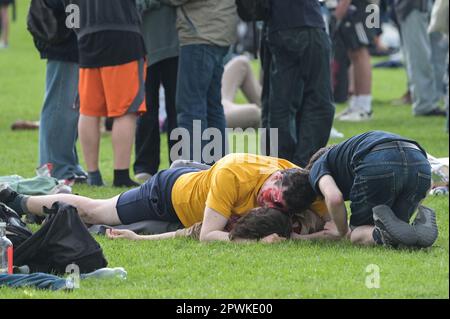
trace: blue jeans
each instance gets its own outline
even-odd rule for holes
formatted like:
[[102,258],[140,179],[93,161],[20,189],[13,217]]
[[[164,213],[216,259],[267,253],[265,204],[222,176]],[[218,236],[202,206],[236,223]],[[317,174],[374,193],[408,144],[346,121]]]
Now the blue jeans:
[[[196,143],[200,143],[201,136],[194,136],[194,130],[193,121],[197,120],[201,122],[201,135],[208,128],[217,128],[221,135],[222,150],[221,154],[214,154],[214,158],[219,159],[226,154],[226,137],[225,133],[226,123],[222,102],[221,91],[221,86],[224,69],[224,59],[228,52],[229,48],[203,44],[190,45],[182,46],[180,50],[178,79],[176,100],[178,117],[178,126],[187,130],[190,134],[189,147],[189,156],[185,149],[180,158],[187,160],[194,160],[198,162],[204,162],[211,163],[204,160],[200,151],[197,147],[194,153],[194,138]],[[200,145],[202,150],[211,140],[202,140]]]
[[19,274],[12,275],[4,274],[0,274],[0,287],[20,288],[29,287],[33,287],[37,289],[48,290],[57,291],[55,290],[67,289],[66,280],[59,277],[48,274],[40,273],[29,274],[31,275]]
[[47,64],[46,85],[46,89],[45,98],[40,121],[39,152],[39,156],[40,166],[51,162],[53,166],[52,176],[58,179],[68,179],[76,175],[80,175],[85,174],[79,164],[76,148],[75,146],[78,132],[77,128],[79,115],[79,111],[76,106],[76,102],[78,94],[78,65],[73,63],[49,60]]
[[361,162],[356,165],[354,184],[350,193],[351,207],[351,217],[350,224],[354,227],[374,224],[372,209],[379,205],[386,205],[390,207],[398,218],[403,221],[408,223],[421,201],[426,197],[428,192],[431,187],[431,167],[428,160],[421,151],[410,148],[406,148],[398,147],[374,151],[370,152]]
[[268,112],[262,116],[268,119],[263,121],[269,127],[278,129],[278,141],[271,140],[272,150],[277,146],[273,144],[278,142],[278,157],[288,160],[303,167],[307,165],[312,155],[327,144],[332,126],[335,110],[332,100],[332,94],[330,60],[331,47],[329,38],[324,30],[317,28],[298,28],[269,33],[268,38],[269,49],[271,53],[270,73],[264,76],[270,76],[269,85],[269,95]]

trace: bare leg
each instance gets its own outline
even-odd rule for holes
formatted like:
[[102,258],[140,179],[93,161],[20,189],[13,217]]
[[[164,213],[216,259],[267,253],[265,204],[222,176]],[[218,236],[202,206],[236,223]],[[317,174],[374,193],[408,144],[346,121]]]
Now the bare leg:
[[0,41],[4,43],[6,45],[8,44],[9,28],[9,23],[8,6],[3,6],[0,8],[1,24],[1,36]]
[[121,117],[115,118],[114,123],[112,134],[112,139],[114,154],[114,169],[119,170],[129,169],[130,165],[131,155],[132,148],[136,130],[136,124],[137,114],[127,114]]
[[121,224],[116,207],[119,196],[110,199],[102,200],[97,200],[74,195],[60,194],[62,195],[38,196],[29,198],[27,202],[27,208],[30,213],[37,215],[43,215],[43,207],[51,208],[54,203],[60,201],[76,207],[84,223],[91,224],[104,224],[112,226],[120,225]]
[[363,245],[368,246],[372,246],[376,245],[376,244],[373,238],[373,232],[375,228],[374,226],[362,226],[354,229],[351,234],[351,242],[355,244]]
[[239,56],[230,61],[226,66],[225,69],[222,82],[222,99],[233,103],[240,88],[247,99],[251,104],[255,104],[259,107],[261,107],[261,101],[262,89],[253,72],[250,61],[246,56]]
[[236,57],[226,64],[224,69],[224,73],[222,79],[222,99],[227,101],[234,102],[238,91],[242,85],[246,76],[245,59],[249,60],[244,57]]
[[251,104],[255,104],[259,107],[263,106],[261,100],[262,96],[262,87],[256,78],[254,74],[249,60],[247,60],[246,67],[246,73],[244,81],[241,87],[243,93]]
[[94,172],[98,171],[99,167],[99,158],[100,136],[100,117],[94,117],[90,116],[80,115],[79,124],[79,136],[82,149],[88,172]]
[[349,51],[349,56],[352,62],[354,70],[354,95],[358,96],[363,95],[371,95],[372,89],[372,71],[371,60],[369,52],[367,48],[363,48],[353,51]]

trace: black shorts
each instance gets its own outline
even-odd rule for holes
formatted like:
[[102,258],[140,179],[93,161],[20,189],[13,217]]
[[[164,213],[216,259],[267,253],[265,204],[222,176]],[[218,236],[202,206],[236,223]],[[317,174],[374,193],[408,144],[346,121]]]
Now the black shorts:
[[176,168],[159,172],[148,181],[140,187],[126,192],[120,195],[116,207],[120,221],[125,225],[136,223],[142,221],[149,221],[149,220],[181,223],[172,204],[172,190],[175,183],[179,177],[185,174],[200,171],[198,168]]
[[369,28],[366,23],[370,13],[366,13],[366,9],[370,2],[363,0],[356,1],[353,1],[351,6],[347,15],[341,23],[338,30],[339,36],[342,40],[347,50],[356,50],[365,47],[370,47],[374,45],[374,41],[378,33],[379,28]]

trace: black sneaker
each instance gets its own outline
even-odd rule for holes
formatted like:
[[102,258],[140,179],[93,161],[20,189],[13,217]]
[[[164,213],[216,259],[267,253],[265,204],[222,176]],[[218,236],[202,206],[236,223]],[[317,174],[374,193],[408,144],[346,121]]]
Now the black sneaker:
[[441,117],[445,117],[447,116],[447,112],[445,110],[438,108],[435,109],[427,113],[419,115],[420,116],[432,117],[434,116]]
[[406,222],[402,221],[396,217],[391,208],[385,205],[381,205],[373,208],[373,216],[375,223],[376,228],[380,229],[380,236],[387,238],[382,242],[389,246],[396,247],[396,248],[401,246],[412,247],[416,246],[418,240],[416,232],[414,228]]
[[417,246],[420,248],[427,248],[432,246],[436,242],[439,233],[438,228],[436,221],[436,216],[435,211],[430,208],[423,206],[419,206],[417,215],[412,225],[416,232],[418,239]]
[[5,204],[7,205],[15,200],[16,197],[20,195],[19,194],[7,186],[5,185],[1,186],[0,187],[0,202]]

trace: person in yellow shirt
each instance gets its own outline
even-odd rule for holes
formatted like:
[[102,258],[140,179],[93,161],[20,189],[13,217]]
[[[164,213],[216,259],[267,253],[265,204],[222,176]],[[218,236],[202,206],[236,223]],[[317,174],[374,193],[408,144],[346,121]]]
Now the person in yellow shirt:
[[249,154],[230,154],[217,162],[214,166],[207,170],[201,170],[194,168],[177,168],[159,172],[141,187],[133,189],[110,199],[93,199],[72,195],[58,195],[31,197],[18,194],[9,189],[0,190],[0,200],[20,214],[30,213],[37,215],[44,214],[43,207],[50,207],[57,201],[65,202],[76,207],[83,221],[88,224],[125,225],[147,220],[174,222],[180,222],[187,228],[199,222],[203,222],[199,241],[229,241],[229,233],[225,231],[225,226],[232,215],[242,216],[252,209],[258,207],[275,208],[287,213],[301,212],[313,206],[320,206],[320,202],[313,204],[316,196],[308,180],[308,172],[285,160]]

